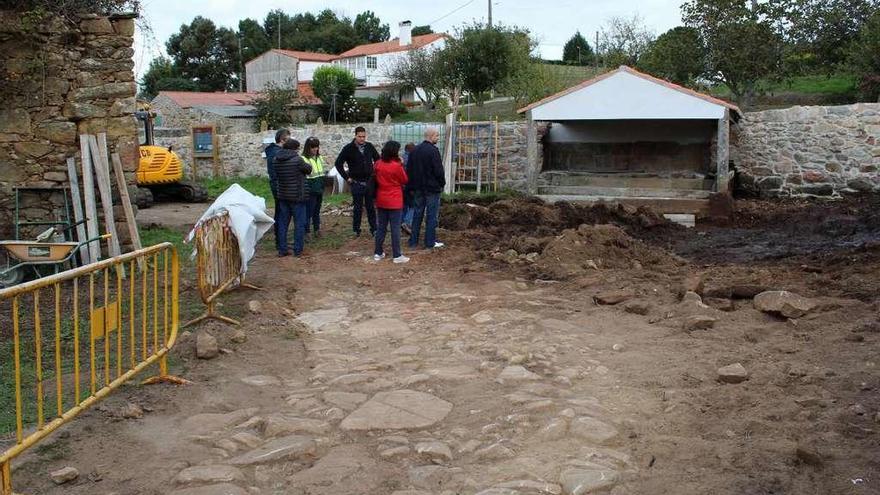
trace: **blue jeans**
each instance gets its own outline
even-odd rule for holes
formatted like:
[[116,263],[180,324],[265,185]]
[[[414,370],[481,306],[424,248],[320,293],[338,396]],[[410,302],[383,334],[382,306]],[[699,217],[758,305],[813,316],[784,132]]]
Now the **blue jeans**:
[[352,217],[353,225],[353,232],[357,234],[361,233],[361,227],[363,210],[366,209],[367,216],[371,234],[375,233],[376,229],[376,215],[374,207],[373,198],[367,194],[366,183],[354,181],[350,184],[353,202],[353,213]]
[[309,196],[307,216],[307,219],[305,223],[305,232],[310,233],[309,222],[312,226],[312,230],[316,233],[319,232],[321,223],[320,219],[320,215],[323,197],[323,193],[317,193],[311,192]]
[[383,246],[389,222],[391,226],[390,228],[392,243],[392,251],[395,258],[401,256],[401,249],[400,245],[401,237],[400,227],[402,214],[400,209],[391,209],[377,208],[377,230],[375,238],[375,249],[374,254],[380,255],[384,253]]
[[308,201],[296,202],[283,200],[279,200],[276,205],[278,222],[278,228],[276,238],[276,247],[279,254],[287,254],[287,238],[290,221],[292,217],[294,223],[294,255],[300,256],[304,248],[305,227],[307,219],[308,205]]
[[414,208],[406,204],[403,209],[402,216],[402,223],[408,226],[412,224],[414,213]]
[[425,225],[424,246],[429,249],[433,247],[436,241],[436,229],[438,224],[440,201],[440,193],[415,192],[413,221],[410,226],[411,230],[411,235],[408,244],[410,248],[414,248],[418,246],[421,224],[424,217]]

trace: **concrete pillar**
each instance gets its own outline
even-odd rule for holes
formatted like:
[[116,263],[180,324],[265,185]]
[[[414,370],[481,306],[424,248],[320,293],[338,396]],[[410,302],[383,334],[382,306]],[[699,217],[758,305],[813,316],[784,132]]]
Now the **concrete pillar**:
[[528,190],[529,194],[537,194],[537,181],[541,165],[538,160],[537,128],[532,115],[532,110],[527,111],[527,126],[526,130],[527,136],[527,168]]
[[716,177],[716,192],[729,193],[729,144],[730,122],[730,113],[729,109],[725,109],[723,118],[718,119],[717,126],[717,134],[716,157],[717,168]]

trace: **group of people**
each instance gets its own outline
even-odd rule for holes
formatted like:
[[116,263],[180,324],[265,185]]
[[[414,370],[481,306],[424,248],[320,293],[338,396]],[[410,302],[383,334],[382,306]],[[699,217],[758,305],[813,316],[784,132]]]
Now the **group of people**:
[[[401,230],[409,234],[408,247],[412,249],[418,248],[423,220],[425,225],[423,240],[425,249],[443,248],[443,243],[436,239],[441,193],[445,186],[445,175],[438,145],[439,133],[435,128],[427,128],[422,144],[408,143],[401,154],[401,143],[392,140],[385,143],[380,151],[367,140],[366,130],[359,125],[354,132],[354,139],[340,150],[334,165],[338,173],[349,186],[353,202],[352,229],[355,236],[360,236],[364,212],[375,244],[374,259],[379,261],[387,257],[383,246],[390,231],[393,263],[405,263],[410,261],[401,250]],[[291,255],[287,240],[291,219],[294,224],[293,256],[301,256],[307,236],[312,231],[315,237],[320,236],[324,176],[328,171],[320,151],[320,141],[310,136],[302,146],[285,128],[276,132],[275,141],[265,149],[271,191],[275,201],[275,226],[276,248],[280,257]]]

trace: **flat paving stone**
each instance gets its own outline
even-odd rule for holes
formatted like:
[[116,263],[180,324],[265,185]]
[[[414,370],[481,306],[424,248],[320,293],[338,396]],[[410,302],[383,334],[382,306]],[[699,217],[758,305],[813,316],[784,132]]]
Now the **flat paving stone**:
[[323,395],[323,400],[328,403],[347,411],[353,410],[368,399],[368,395],[361,393],[337,392],[325,392]]
[[410,334],[410,328],[406,323],[398,319],[384,318],[377,318],[361,322],[351,327],[349,331],[352,337],[359,339],[371,339],[383,337],[400,338],[404,337]]
[[249,495],[245,489],[229,483],[224,483],[220,484],[217,484],[193,488],[189,488],[180,490],[173,491],[168,495]]
[[613,426],[594,418],[585,416],[577,418],[570,423],[569,430],[569,434],[575,436],[579,437],[592,442],[602,443],[612,439],[618,435],[618,430]]
[[242,471],[234,466],[222,465],[208,465],[206,466],[195,466],[187,468],[181,471],[175,479],[176,483],[183,485],[215,483],[220,483],[239,482],[244,481],[245,477]]
[[313,332],[317,332],[328,325],[338,323],[345,319],[348,315],[348,308],[344,307],[339,308],[323,309],[300,314],[296,319],[304,324]]
[[182,434],[189,435],[202,435],[217,431],[239,423],[253,416],[258,412],[258,408],[248,408],[226,413],[208,413],[192,416],[183,421],[179,430]]
[[271,441],[263,446],[232,459],[228,462],[233,465],[247,466],[272,462],[282,460],[314,455],[316,451],[316,443],[312,438],[299,435],[291,435]]
[[343,420],[340,426],[344,430],[400,429],[411,429],[428,427],[442,421],[452,409],[453,405],[449,402],[427,393],[409,390],[398,390],[378,393]]

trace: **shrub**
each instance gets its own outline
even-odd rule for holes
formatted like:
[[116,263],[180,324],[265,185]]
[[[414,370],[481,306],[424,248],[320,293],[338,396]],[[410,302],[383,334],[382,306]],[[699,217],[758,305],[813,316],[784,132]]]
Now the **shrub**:
[[315,95],[328,105],[331,103],[334,92],[337,94],[337,105],[353,96],[357,83],[355,77],[348,71],[340,67],[330,65],[318,68],[314,73],[312,83],[312,87]]

